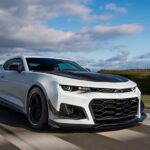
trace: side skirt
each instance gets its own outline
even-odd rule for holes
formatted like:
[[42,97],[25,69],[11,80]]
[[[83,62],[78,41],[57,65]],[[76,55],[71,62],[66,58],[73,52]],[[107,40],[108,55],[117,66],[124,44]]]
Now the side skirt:
[[4,99],[0,97],[0,105],[7,107],[16,111],[20,113],[25,114],[25,112],[24,112],[22,107],[17,106],[10,102],[5,99]]

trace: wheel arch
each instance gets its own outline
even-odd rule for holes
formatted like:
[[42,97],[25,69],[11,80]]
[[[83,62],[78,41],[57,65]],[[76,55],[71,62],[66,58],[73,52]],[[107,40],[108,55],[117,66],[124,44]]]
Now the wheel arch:
[[25,111],[27,114],[27,109],[28,99],[29,93],[33,90],[31,89],[38,88],[43,92],[43,93],[46,99],[47,105],[48,103],[48,96],[45,89],[43,85],[39,84],[35,83],[37,84],[32,85],[29,89],[26,96],[25,107]]

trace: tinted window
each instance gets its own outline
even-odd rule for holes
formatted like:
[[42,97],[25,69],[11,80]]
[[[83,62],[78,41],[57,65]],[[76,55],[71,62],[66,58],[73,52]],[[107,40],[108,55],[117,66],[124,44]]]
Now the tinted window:
[[27,58],[27,62],[29,69],[29,70],[34,71],[39,71],[44,72],[49,71],[47,72],[52,71],[86,71],[86,70],[74,62],[65,60],[57,59],[41,58]]
[[12,70],[17,71],[18,69],[19,64],[20,65],[24,66],[23,65],[22,59],[18,58],[13,59],[9,60],[4,64],[4,69],[7,70]]

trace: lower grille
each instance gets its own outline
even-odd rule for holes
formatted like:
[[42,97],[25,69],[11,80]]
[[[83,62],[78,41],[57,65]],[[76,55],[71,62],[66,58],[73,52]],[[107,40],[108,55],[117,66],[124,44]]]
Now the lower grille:
[[138,98],[129,98],[127,99],[93,99],[90,104],[90,108],[93,115],[94,120],[95,122],[104,121],[113,120],[117,120],[115,121],[126,118],[135,117],[136,113],[137,115],[138,107]]

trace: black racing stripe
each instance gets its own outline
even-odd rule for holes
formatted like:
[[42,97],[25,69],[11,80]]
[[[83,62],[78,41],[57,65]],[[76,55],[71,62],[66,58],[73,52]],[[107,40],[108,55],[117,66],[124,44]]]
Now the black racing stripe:
[[88,81],[101,82],[127,82],[128,80],[127,78],[120,76],[108,74],[103,74],[88,72],[80,72],[74,71],[71,71],[67,72],[48,72],[55,75],[71,78],[73,79],[84,80]]

